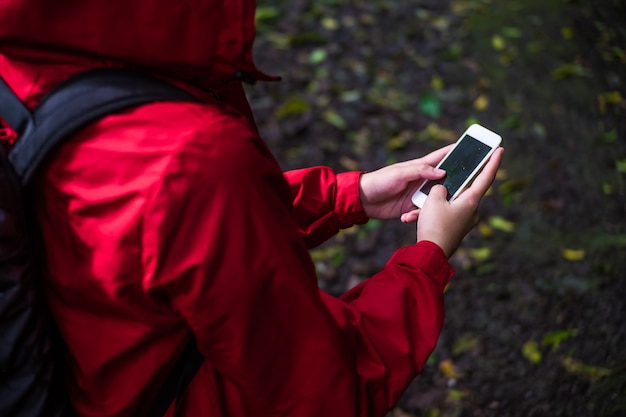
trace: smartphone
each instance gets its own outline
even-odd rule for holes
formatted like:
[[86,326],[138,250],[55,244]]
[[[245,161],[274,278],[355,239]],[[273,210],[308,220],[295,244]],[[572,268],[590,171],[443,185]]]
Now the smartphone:
[[432,187],[437,184],[443,184],[447,189],[448,193],[447,197],[448,201],[453,201],[468,186],[480,171],[491,155],[499,146],[502,140],[501,136],[478,124],[472,124],[465,132],[437,166],[446,171],[446,176],[438,180],[426,180],[412,196],[412,201],[419,209],[423,206]]

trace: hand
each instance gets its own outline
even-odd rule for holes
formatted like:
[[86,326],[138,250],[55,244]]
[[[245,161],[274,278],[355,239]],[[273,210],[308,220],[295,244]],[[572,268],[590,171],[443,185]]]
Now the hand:
[[470,187],[464,191],[452,202],[447,201],[447,189],[442,185],[437,185],[432,188],[424,205],[420,212],[417,225],[417,241],[428,240],[440,246],[448,258],[452,255],[467,233],[474,227],[478,220],[476,214],[479,203],[493,181],[502,158],[503,148],[499,148],[492,155],[489,161]]
[[376,219],[388,219],[400,217],[404,213],[414,208],[411,198],[423,179],[439,179],[445,175],[445,171],[432,168],[437,165],[453,145],[449,145],[433,152],[421,158],[391,165],[372,172],[363,174],[360,180],[360,191],[362,207],[369,218]]

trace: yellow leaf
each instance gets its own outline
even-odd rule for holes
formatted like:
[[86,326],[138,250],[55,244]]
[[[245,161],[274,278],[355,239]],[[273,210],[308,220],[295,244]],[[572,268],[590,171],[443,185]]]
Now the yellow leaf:
[[425,129],[418,133],[418,140],[422,141],[425,140],[433,140],[449,142],[450,141],[456,139],[456,133],[452,130],[440,128],[436,123],[432,122],[433,123],[429,123]]
[[445,377],[452,379],[456,379],[459,377],[459,373],[453,363],[450,359],[442,360],[439,364],[439,369]]
[[434,75],[431,80],[431,88],[432,86],[433,90],[438,91],[442,90],[444,88],[444,84],[443,80],[440,76],[436,75]]
[[322,22],[323,27],[329,30],[334,30],[338,29],[339,25],[338,21],[335,19],[331,17],[326,17],[324,18],[323,18],[321,24]]
[[580,261],[584,259],[585,257],[585,250],[583,249],[572,249],[566,248],[562,250],[562,256],[566,259],[570,261]]
[[489,219],[489,225],[494,229],[509,233],[514,232],[515,228],[515,223],[507,220],[500,216],[494,216]]
[[561,364],[567,372],[575,374],[595,380],[600,378],[606,376],[610,375],[612,371],[606,368],[598,367],[587,365],[576,359],[569,357],[561,359]]
[[493,35],[491,40],[493,48],[498,51],[502,50],[506,47],[506,43],[503,37],[499,35]]
[[537,342],[533,341],[526,341],[522,347],[522,353],[525,358],[531,362],[536,364],[542,361],[542,357],[541,350],[540,352]]
[[474,108],[479,111],[485,110],[488,106],[489,104],[489,100],[487,96],[483,94],[476,98],[474,102]]
[[562,36],[566,39],[572,39],[573,35],[574,37],[574,32],[572,27],[563,27],[561,30]]
[[470,250],[470,256],[475,260],[479,262],[483,262],[488,260],[491,256],[492,252],[490,248],[488,247],[485,247],[481,248],[475,248]]
[[487,224],[483,222],[482,222],[478,224],[477,229],[480,234],[485,237],[489,237],[493,235],[493,231],[492,227]]
[[618,91],[613,91],[604,93],[605,100],[609,103],[616,104],[621,103],[622,99],[621,93]]
[[291,115],[295,115],[304,113],[310,110],[310,104],[301,96],[296,94],[291,96],[280,106],[276,109],[275,114],[277,118],[282,119]]

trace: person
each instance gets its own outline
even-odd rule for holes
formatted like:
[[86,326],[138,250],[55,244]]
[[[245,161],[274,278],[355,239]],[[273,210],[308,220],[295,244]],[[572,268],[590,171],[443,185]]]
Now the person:
[[[67,348],[68,388],[78,416],[143,416],[192,333],[205,361],[168,415],[189,416],[381,416],[395,404],[409,382],[419,373],[436,343],[444,319],[443,291],[454,272],[447,260],[472,225],[479,201],[493,180],[502,155],[498,150],[473,185],[453,203],[446,202],[443,187],[436,187],[421,211],[414,209],[409,198],[421,179],[441,178],[444,173],[433,168],[448,148],[440,149],[424,157],[369,172],[336,173],[326,166],[283,172],[259,135],[241,85],[242,79],[270,80],[252,61],[255,4],[252,0],[138,0],[133,2],[104,0],[7,0],[0,3],[0,75],[31,109],[48,90],[73,74],[96,67],[124,67],[146,72],[186,89],[202,99],[203,103],[158,102],[110,115],[75,134],[48,161],[35,183],[36,209],[46,246],[47,298]],[[397,249],[380,272],[338,299],[320,291],[308,250],[345,228],[372,219],[400,218],[406,222],[417,222],[416,244]],[[0,135],[10,142],[16,138],[5,124]]]

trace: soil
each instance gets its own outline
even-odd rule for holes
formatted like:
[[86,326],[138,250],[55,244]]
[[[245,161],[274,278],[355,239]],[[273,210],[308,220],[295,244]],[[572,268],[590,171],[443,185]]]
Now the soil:
[[[326,164],[339,171],[376,169],[393,162],[415,158],[456,139],[468,124],[477,122],[502,134],[506,153],[498,178],[480,208],[481,224],[471,232],[451,260],[457,272],[446,292],[446,321],[439,342],[427,365],[390,415],[426,417],[539,416],[626,417],[626,1],[496,0],[301,0],[279,1],[260,0],[257,18],[256,60],[262,70],[283,77],[280,83],[259,84],[247,90],[262,134],[285,169]],[[415,228],[398,222],[371,221],[365,226],[350,228],[311,253],[318,268],[320,287],[337,296],[377,272],[396,248],[414,241]]]

